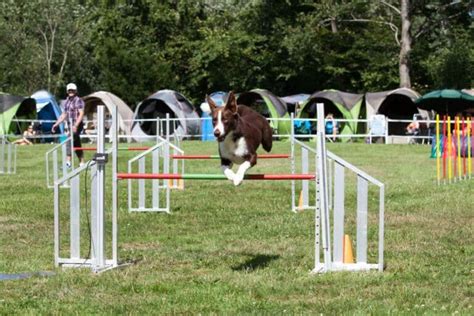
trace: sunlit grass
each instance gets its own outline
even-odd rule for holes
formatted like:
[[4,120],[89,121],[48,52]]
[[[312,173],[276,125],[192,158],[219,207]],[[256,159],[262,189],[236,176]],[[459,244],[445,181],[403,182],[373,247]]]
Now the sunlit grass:
[[[76,313],[83,314],[112,314],[229,313],[378,314],[382,313],[421,314],[473,314],[473,242],[474,185],[472,180],[441,186],[435,184],[435,161],[429,158],[429,148],[425,146],[395,145],[328,144],[329,149],[386,184],[385,232],[385,273],[332,273],[324,275],[309,275],[314,259],[314,215],[309,211],[294,214],[290,210],[290,186],[288,182],[269,182],[247,181],[237,188],[227,181],[187,181],[185,191],[172,191],[172,214],[128,213],[126,206],[126,183],[120,183],[120,259],[137,261],[127,268],[96,275],[86,270],[62,270],[53,268],[53,191],[46,188],[44,154],[50,145],[39,145],[18,148],[18,175],[0,176],[0,273],[55,271],[57,275],[46,278],[36,277],[13,281],[0,281],[0,314]],[[288,160],[261,160],[251,173],[289,173]],[[186,162],[186,173],[220,173],[219,160]],[[188,154],[216,154],[216,143],[186,142],[182,146]],[[273,153],[289,153],[289,142],[276,142]],[[126,161],[133,153],[121,152],[120,168],[125,171]]]

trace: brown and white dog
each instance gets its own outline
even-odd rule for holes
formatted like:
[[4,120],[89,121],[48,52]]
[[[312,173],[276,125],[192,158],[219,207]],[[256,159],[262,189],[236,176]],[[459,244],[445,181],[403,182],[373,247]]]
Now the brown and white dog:
[[[208,96],[206,98],[211,110],[214,133],[219,145],[219,153],[221,160],[221,168],[228,179],[232,181],[235,186],[240,185],[243,179],[246,171],[257,163],[257,149],[261,143],[265,151],[270,152],[272,145],[272,129],[266,119],[256,111],[244,105],[237,105],[236,99],[234,93],[230,92],[226,103],[224,107],[217,107],[213,100]],[[233,163],[240,165],[236,174],[231,170]]]

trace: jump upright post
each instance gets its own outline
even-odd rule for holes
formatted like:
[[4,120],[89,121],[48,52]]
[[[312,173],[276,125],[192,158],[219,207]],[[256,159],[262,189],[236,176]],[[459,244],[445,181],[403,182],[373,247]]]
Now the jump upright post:
[[0,174],[16,174],[16,160],[17,156],[16,145],[8,141],[6,135],[1,135],[0,138]]
[[[115,107],[112,112],[112,147],[109,153],[105,151],[104,106],[98,106],[98,122],[97,127],[98,137],[97,152],[94,158],[85,165],[76,169],[65,175],[54,183],[54,253],[56,266],[75,268],[89,268],[95,273],[118,267],[118,253],[117,248],[118,244],[117,207],[117,159],[115,150],[117,143],[116,131],[117,127],[117,111]],[[69,251],[63,248],[62,243],[61,224],[62,220],[61,211],[61,193],[60,188],[66,182],[70,182],[69,205],[69,216],[65,218],[69,220],[69,237],[65,242],[69,244]],[[90,219],[89,237],[87,241],[89,245],[87,253],[81,248],[81,212]],[[106,164],[111,153],[112,202],[106,205],[105,190]],[[81,211],[81,180],[90,183],[90,210],[88,204]],[[106,206],[111,208],[111,213],[109,226],[111,230],[110,235],[105,234],[106,221],[105,210]],[[90,169],[91,179],[80,178]],[[109,249],[105,248],[106,242],[110,242]]]

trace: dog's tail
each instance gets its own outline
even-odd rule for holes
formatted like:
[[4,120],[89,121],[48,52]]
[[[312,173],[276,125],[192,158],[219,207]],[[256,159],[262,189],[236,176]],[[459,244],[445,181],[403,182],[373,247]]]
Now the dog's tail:
[[270,152],[272,148],[272,137],[273,133],[272,129],[268,123],[266,123],[265,125],[264,123],[262,134],[262,145],[263,149],[267,152]]

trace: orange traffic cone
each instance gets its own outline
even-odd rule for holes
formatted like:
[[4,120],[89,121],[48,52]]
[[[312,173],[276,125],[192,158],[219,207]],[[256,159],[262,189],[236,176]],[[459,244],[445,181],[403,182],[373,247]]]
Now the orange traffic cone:
[[299,200],[298,206],[298,210],[301,211],[303,210],[303,191],[300,191]]
[[345,234],[344,236],[343,249],[343,263],[354,263],[354,260],[352,248],[352,243],[349,235]]
[[168,179],[168,186],[172,189],[184,190],[184,183],[183,179],[177,179],[177,185],[174,185],[174,180],[172,179]]

